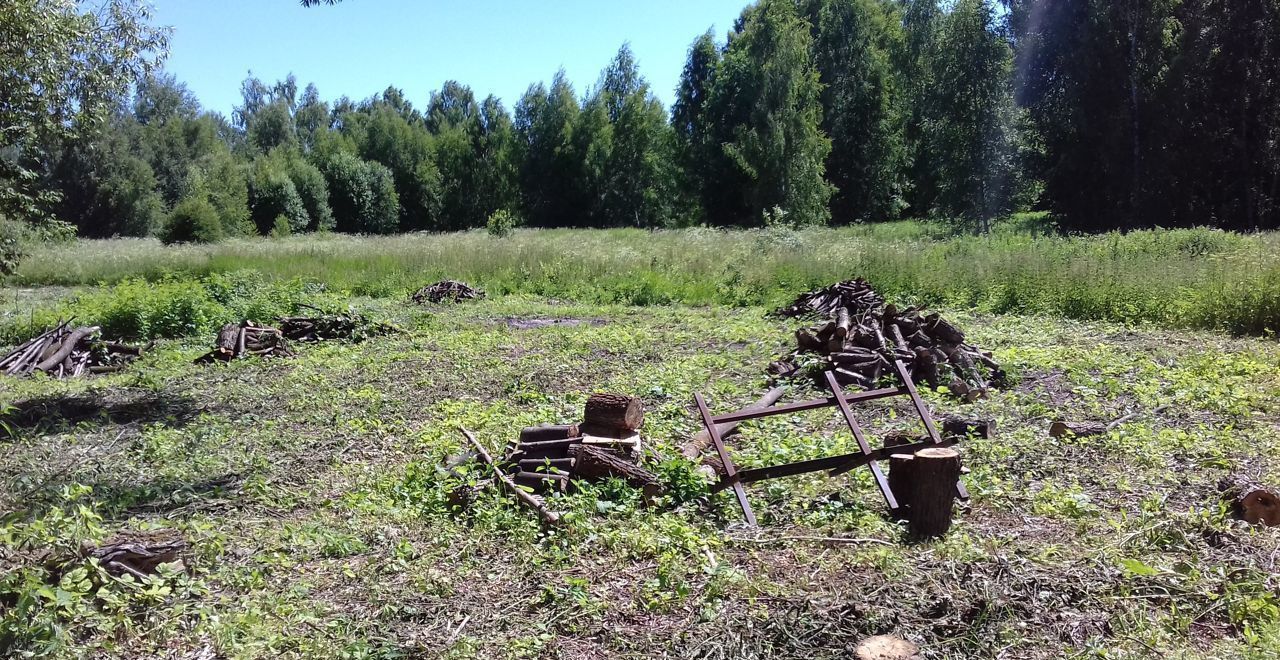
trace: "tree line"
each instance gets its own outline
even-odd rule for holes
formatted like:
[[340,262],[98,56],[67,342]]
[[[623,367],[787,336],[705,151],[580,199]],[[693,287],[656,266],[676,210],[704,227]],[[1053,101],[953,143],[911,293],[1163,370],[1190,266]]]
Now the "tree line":
[[[509,110],[496,96],[480,99],[462,82],[448,82],[418,108],[395,86],[366,100],[324,100],[314,85],[246,79],[241,102],[229,118],[203,109],[185,85],[153,66],[132,68],[139,82],[124,88],[94,117],[71,115],[56,125],[81,130],[5,131],[0,153],[0,213],[21,219],[51,216],[72,223],[81,236],[156,235],[174,242],[326,230],[367,233],[455,230],[520,223],[542,227],[798,226],[938,216],[984,232],[995,218],[1015,210],[1044,209],[1064,228],[1092,230],[1197,225],[1260,230],[1280,226],[1280,0],[1004,0],[760,0],[744,9],[723,40],[710,31],[692,41],[671,110],[660,104],[626,44],[580,96],[561,71],[548,84],[534,83]],[[15,0],[14,10],[0,9],[0,32],[7,42],[24,37],[16,11],[46,22],[73,2]],[[0,80],[0,101],[26,98],[23,79]],[[116,21],[146,21],[126,0],[112,0]],[[155,48],[160,38],[139,24],[134,36]],[[4,119],[20,124],[48,120],[32,115]]]

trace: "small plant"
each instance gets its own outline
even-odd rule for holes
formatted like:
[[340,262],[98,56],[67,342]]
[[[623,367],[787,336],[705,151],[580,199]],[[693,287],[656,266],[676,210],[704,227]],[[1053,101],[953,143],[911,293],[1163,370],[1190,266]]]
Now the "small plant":
[[519,218],[513,213],[506,209],[499,209],[490,215],[487,221],[486,226],[488,233],[492,236],[499,238],[509,237],[521,223]]
[[283,238],[291,235],[292,231],[290,224],[289,218],[283,214],[279,214],[276,218],[271,229],[270,234],[271,238]]

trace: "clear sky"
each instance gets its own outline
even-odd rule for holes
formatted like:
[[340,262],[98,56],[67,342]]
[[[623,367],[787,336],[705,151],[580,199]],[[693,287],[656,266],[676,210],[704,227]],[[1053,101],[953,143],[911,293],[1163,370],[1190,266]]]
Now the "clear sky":
[[239,88],[249,70],[269,84],[294,72],[300,88],[313,81],[326,101],[346,94],[357,101],[383,91],[389,84],[401,88],[415,105],[424,108],[432,91],[451,78],[471,86],[479,99],[496,93],[510,110],[530,83],[549,80],[563,66],[580,96],[623,44],[629,42],[654,92],[669,108],[689,44],[699,35],[713,26],[720,41],[748,0],[346,0],[339,5],[302,8],[297,0],[154,0],[155,22],[175,28],[166,69],[188,85],[206,108],[226,114],[240,101]]

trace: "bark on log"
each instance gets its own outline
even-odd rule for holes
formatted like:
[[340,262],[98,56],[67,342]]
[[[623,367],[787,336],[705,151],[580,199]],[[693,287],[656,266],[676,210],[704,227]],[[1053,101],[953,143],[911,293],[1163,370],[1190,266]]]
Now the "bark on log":
[[527,443],[568,439],[579,435],[577,425],[572,424],[568,425],[547,425],[523,428],[520,432],[519,439],[521,444]]
[[1099,422],[1071,422],[1059,420],[1052,423],[1049,432],[1051,437],[1058,438],[1069,436],[1084,437],[1103,435],[1107,433],[1107,425]]
[[912,472],[914,455],[909,454],[892,454],[890,458],[890,471],[888,475],[888,481],[891,491],[899,504],[899,508],[895,514],[896,518],[903,520],[907,519],[909,511],[914,476]]
[[85,338],[99,331],[99,326],[78,328],[62,341],[61,346],[46,359],[36,365],[36,369],[43,372],[48,372],[65,362],[69,358],[79,342]]
[[1230,504],[1233,515],[1251,524],[1271,527],[1280,526],[1280,490],[1259,483],[1248,477],[1238,475],[1234,475],[1223,480],[1219,485],[1224,498]]
[[181,552],[187,548],[187,541],[180,539],[153,541],[128,539],[96,547],[84,546],[81,550],[86,557],[98,559],[103,568],[113,575],[129,574],[139,579],[144,579],[155,572],[160,564],[177,562]]
[[949,448],[928,448],[916,452],[911,462],[910,472],[912,483],[908,488],[910,493],[909,530],[916,538],[933,538],[945,534],[951,526],[953,502],[955,495],[956,483],[961,474],[959,452]]
[[[704,428],[693,435],[691,439],[681,447],[681,454],[687,459],[695,459],[713,444],[708,430]],[[773,406],[781,397],[786,389],[782,387],[775,387],[767,392],[744,410],[762,410]],[[715,425],[722,439],[736,430],[741,422],[729,422]]]
[[[625,395],[605,393],[595,393],[588,398],[584,410],[583,426],[599,430],[623,431],[625,436],[637,430],[643,424],[644,414],[643,403],[639,398]],[[609,433],[599,433],[604,436]]]
[[615,477],[623,480],[630,485],[642,489],[647,500],[653,500],[661,495],[661,487],[659,479],[655,474],[608,451],[589,445],[576,445],[569,450],[574,462],[573,472],[575,477],[590,480],[605,479]]
[[962,438],[971,436],[983,439],[990,439],[995,435],[996,423],[993,419],[986,418],[980,419],[949,416],[941,419],[941,431],[944,438],[958,437]]

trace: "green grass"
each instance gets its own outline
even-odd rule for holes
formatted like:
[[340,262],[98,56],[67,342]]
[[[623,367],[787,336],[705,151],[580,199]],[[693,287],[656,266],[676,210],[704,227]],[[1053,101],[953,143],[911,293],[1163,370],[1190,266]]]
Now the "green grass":
[[803,290],[854,276],[866,277],[890,299],[997,313],[1029,314],[1166,327],[1219,330],[1237,334],[1272,335],[1280,328],[1280,234],[1243,235],[1210,230],[1162,230],[1066,237],[1037,232],[1035,217],[1023,217],[987,237],[955,235],[943,226],[912,221],[834,229],[732,231],[524,230],[502,239],[481,232],[383,237],[301,236],[278,240],[238,240],[210,246],[165,246],[153,240],[127,239],[88,241],[37,249],[9,282],[19,286],[55,285],[81,286],[141,279],[152,282],[250,270],[273,280],[306,282],[332,291],[379,297],[399,297],[426,283],[446,277],[468,280],[497,294],[516,293],[603,304],[775,305]]
[[[73,381],[0,379],[0,402],[7,403],[0,478],[0,549],[0,655],[259,658],[848,657],[859,638],[889,632],[921,642],[927,658],[1060,657],[1268,658],[1280,642],[1280,587],[1274,570],[1280,536],[1227,519],[1215,487],[1221,476],[1243,469],[1280,481],[1280,348],[1272,341],[1039,318],[948,312],[977,344],[991,348],[1014,375],[1017,384],[973,405],[925,392],[936,412],[993,417],[996,437],[962,443],[972,501],[958,511],[954,530],[941,541],[913,544],[887,515],[865,469],[833,480],[820,474],[755,484],[747,490],[764,528],[744,530],[730,493],[709,496],[689,479],[690,465],[670,459],[697,424],[691,394],[703,391],[718,411],[746,404],[765,388],[763,368],[786,345],[794,323],[767,317],[763,308],[575,304],[512,296],[433,310],[382,299],[356,300],[361,310],[397,321],[407,334],[302,347],[296,359],[195,366],[210,337],[167,339],[126,373]],[[496,451],[524,425],[574,420],[590,391],[631,392],[645,399],[647,459],[682,490],[662,507],[644,508],[635,492],[615,484],[552,501],[566,524],[543,532],[532,514],[493,490],[463,514],[448,511],[444,495],[460,481],[437,468],[464,445],[456,427],[465,425]],[[192,542],[185,566],[142,583],[105,577],[82,563],[58,569],[48,559],[72,556],[81,542],[169,529]],[[830,410],[755,421],[730,445],[746,467],[849,451],[852,440]],[[858,406],[872,439],[910,424],[904,403],[887,399]],[[1140,412],[1106,437],[1048,438],[1050,419],[1108,420]],[[510,318],[579,318],[596,322],[517,331]],[[836,547],[776,538],[855,536],[874,541]],[[788,400],[816,395],[799,387]]]

